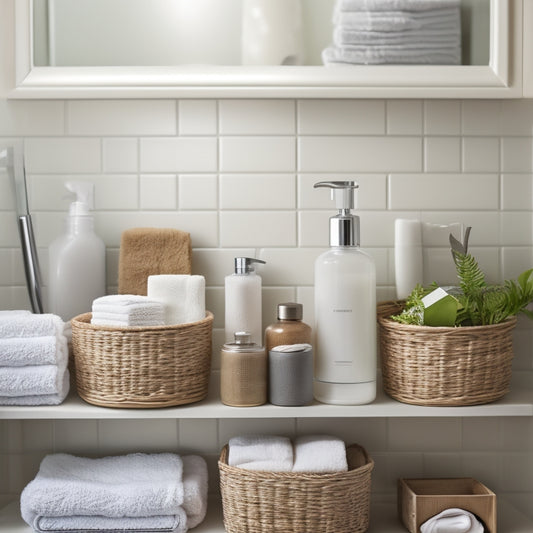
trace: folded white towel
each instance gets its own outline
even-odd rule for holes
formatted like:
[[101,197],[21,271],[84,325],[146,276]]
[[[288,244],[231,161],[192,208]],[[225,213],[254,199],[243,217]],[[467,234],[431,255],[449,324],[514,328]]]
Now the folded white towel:
[[460,44],[461,34],[460,29],[458,25],[450,25],[449,27],[438,30],[419,30],[397,31],[384,32],[368,31],[362,31],[341,26],[336,26],[333,31],[333,44],[337,46],[352,45],[365,45],[369,46],[378,45],[409,45],[419,43],[427,43],[428,46],[447,46]]
[[387,31],[424,30],[440,29],[447,26],[460,23],[460,12],[458,8],[452,8],[423,12],[405,12],[399,11],[381,12],[335,11],[333,15],[333,24],[348,28],[366,31],[378,31],[383,32]]
[[337,0],[336,9],[344,11],[422,11],[455,7],[460,7],[460,0]]
[[344,471],[348,470],[345,444],[341,439],[327,435],[308,435],[296,437],[294,445],[294,465],[292,470],[295,472],[312,472],[323,473]]
[[63,335],[65,330],[65,324],[59,316],[52,314],[40,314],[22,313],[19,311],[15,311],[0,315],[0,338],[16,338],[33,337],[56,336]]
[[344,47],[329,47],[322,51],[322,60],[325,65],[343,64],[420,64],[443,65],[457,65],[461,63],[461,51],[460,47],[454,47],[434,49],[410,47],[388,47],[384,46],[378,47],[358,47],[346,46]]
[[94,516],[36,517],[31,525],[37,533],[87,533],[92,532],[99,533],[184,533],[188,530],[185,510],[181,509],[174,515],[165,515],[145,517],[114,517]]
[[42,516],[54,517],[65,516],[101,516],[113,518],[130,517],[145,517],[165,515],[180,515],[183,499],[183,485],[182,481],[183,465],[180,456],[171,453],[147,454],[138,453],[118,456],[93,459],[64,454],[54,454],[46,456],[41,463],[39,471],[35,479],[26,486],[21,495],[21,512],[23,519],[32,526]]
[[208,473],[206,461],[201,457],[197,455],[187,455],[182,457],[183,465],[183,484],[184,494],[183,507],[187,516],[187,528],[193,528],[200,524],[205,518],[207,512],[208,484]]
[[63,335],[57,336],[34,337],[18,338],[0,338],[0,366],[13,366],[62,364],[68,360],[68,346],[66,337]]
[[198,275],[150,275],[147,281],[147,293],[149,297],[161,302],[165,305],[166,315],[165,321],[167,325],[185,324],[199,321],[205,318],[205,277]]
[[451,508],[445,510],[426,521],[420,527],[421,533],[483,533],[485,529],[474,514],[462,509],[456,508]]
[[91,323],[97,325],[122,326],[120,327],[137,326],[151,326],[164,325],[165,321],[165,312],[164,305],[159,301],[143,296],[142,295],[109,295],[95,299],[92,305],[92,314]]
[[250,470],[280,472],[287,472],[292,470],[293,464],[293,447],[289,438],[281,436],[261,435],[244,435],[235,437],[229,439],[229,446],[228,465],[234,466]]
[[58,405],[62,403],[68,394],[70,386],[70,378],[69,371],[65,368],[58,393],[52,394],[35,395],[15,396],[0,396],[0,405],[9,406],[28,406],[51,405]]
[[11,317],[18,315],[28,315],[32,314],[31,311],[27,310],[0,310],[0,318]]

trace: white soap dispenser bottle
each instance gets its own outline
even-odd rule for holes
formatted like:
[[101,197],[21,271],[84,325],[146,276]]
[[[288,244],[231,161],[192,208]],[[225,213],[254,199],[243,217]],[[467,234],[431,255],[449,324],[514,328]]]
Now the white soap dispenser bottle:
[[59,315],[65,322],[78,315],[91,311],[93,300],[106,294],[105,265],[105,244],[94,232],[94,219],[90,214],[93,204],[94,183],[79,181],[70,181],[65,183],[66,188],[77,197],[71,204],[66,222],[65,232],[52,242],[49,248],[49,263],[48,296],[50,312]]
[[234,262],[235,268],[233,273],[225,277],[225,343],[233,342],[235,333],[245,331],[250,333],[251,341],[259,346],[263,346],[262,309],[262,279],[254,270],[254,263],[260,263],[264,265],[265,261],[247,257],[235,257]]
[[377,367],[376,344],[376,280],[374,260],[359,248],[359,217],[353,215],[355,189],[359,186],[353,181],[318,182],[314,187],[329,187],[339,213],[330,219],[330,249],[318,257],[315,263],[315,367],[314,394],[318,401],[330,404],[357,405],[372,402],[376,396],[376,377]]

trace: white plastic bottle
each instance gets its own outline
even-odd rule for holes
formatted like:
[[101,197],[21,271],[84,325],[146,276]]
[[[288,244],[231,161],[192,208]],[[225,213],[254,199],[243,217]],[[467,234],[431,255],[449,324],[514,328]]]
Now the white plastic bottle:
[[351,211],[354,207],[354,190],[359,187],[354,181],[338,182],[318,182],[314,187],[330,187],[339,214],[330,218],[330,249],[318,257],[315,264],[315,369],[314,394],[318,401],[331,404],[358,405],[372,402],[376,396],[376,377],[377,367],[376,344],[376,282],[374,259],[359,249],[359,217],[352,215]]
[[91,311],[93,299],[105,295],[106,291],[105,268],[105,246],[102,240],[94,233],[94,220],[90,213],[93,203],[94,183],[78,181],[71,181],[65,183],[66,188],[76,195],[76,200],[71,203],[66,223],[65,232],[52,242],[49,248],[49,266],[48,295],[50,312],[59,315],[65,322],[78,315]]
[[238,257],[234,259],[235,265],[234,273],[225,277],[225,343],[234,342],[235,332],[248,332],[252,343],[263,346],[262,312],[262,279],[254,270],[254,263],[266,263],[261,260],[245,257]]

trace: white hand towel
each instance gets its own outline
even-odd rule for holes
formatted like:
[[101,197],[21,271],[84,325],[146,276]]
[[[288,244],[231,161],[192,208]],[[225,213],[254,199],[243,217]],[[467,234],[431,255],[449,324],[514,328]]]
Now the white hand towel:
[[196,322],[205,318],[205,277],[197,275],[150,275],[147,281],[147,290],[148,296],[163,303],[166,310],[166,316],[165,321],[167,325],[175,325]]
[[32,395],[20,396],[0,396],[0,405],[9,406],[28,406],[51,405],[58,405],[62,403],[68,394],[70,385],[70,377],[69,372],[66,368],[64,371],[60,389],[57,394]]
[[474,515],[468,511],[457,508],[451,508],[443,511],[428,520],[420,526],[421,533],[484,533],[484,527]]
[[68,358],[68,348],[66,336],[59,336],[32,337],[20,338],[0,338],[0,366],[14,366],[60,364],[64,364]]
[[341,439],[327,435],[309,435],[297,437],[294,444],[294,461],[293,472],[312,472],[323,473],[344,471],[348,470],[345,444]]
[[92,312],[91,323],[97,325],[105,325],[126,327],[131,326],[151,326],[164,325],[165,321],[165,312],[164,305],[159,301],[151,299],[146,296],[134,295],[108,295],[94,300],[92,306]]
[[83,516],[49,517],[36,516],[31,524],[30,524],[37,533],[87,533],[92,532],[99,533],[184,533],[188,530],[185,510],[181,509],[174,515],[165,515],[145,517],[125,517]]
[[187,516],[187,528],[193,528],[200,524],[205,518],[207,512],[208,484],[208,475],[207,464],[203,458],[197,455],[187,455],[182,457],[183,465],[183,480],[184,496],[183,507]]
[[126,516],[131,518],[179,514],[183,502],[182,461],[178,455],[169,453],[153,454],[132,454],[94,459],[73,456],[68,454],[54,454],[46,456],[41,463],[39,471],[35,479],[26,486],[21,495],[21,515],[28,524],[33,524],[37,516],[101,516],[118,518]]
[[293,464],[293,447],[289,438],[280,436],[260,435],[244,435],[235,437],[229,439],[229,446],[228,465],[234,466],[250,470],[280,472],[288,472],[292,470]]
[[0,396],[13,397],[57,394],[61,392],[67,360],[64,360],[61,365],[52,364],[48,365],[31,365],[16,367],[0,367]]
[[333,31],[333,43],[335,46],[356,45],[376,46],[377,45],[391,45],[400,46],[420,43],[424,43],[432,47],[438,47],[455,46],[459,44],[461,39],[459,26],[450,25],[449,27],[438,30],[418,30],[381,32],[371,31],[362,31],[341,26],[336,26]]
[[0,310],[0,318],[11,317],[18,315],[28,315],[32,314],[31,311],[27,310]]
[[0,317],[0,338],[13,338],[36,337],[63,335],[65,328],[65,324],[59,316],[51,314],[29,314],[16,311],[12,313],[2,314]]
[[344,11],[422,11],[447,8],[460,7],[460,0],[337,0],[336,9]]

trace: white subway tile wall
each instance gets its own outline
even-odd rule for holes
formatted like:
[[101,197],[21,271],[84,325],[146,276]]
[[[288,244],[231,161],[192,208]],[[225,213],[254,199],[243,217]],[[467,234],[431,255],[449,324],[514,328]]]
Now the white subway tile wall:
[[[234,256],[256,256],[268,262],[259,269],[263,279],[263,325],[275,321],[276,303],[295,299],[304,304],[304,321],[313,323],[313,262],[328,245],[328,219],[335,211],[327,190],[312,188],[317,181],[355,179],[360,183],[358,202],[362,245],[376,259],[379,300],[394,297],[394,218],[417,218],[436,224],[460,222],[473,227],[469,245],[491,282],[499,282],[533,266],[533,102],[478,100],[188,100],[140,101],[0,101],[0,143],[15,139],[24,141],[30,199],[44,277],[47,271],[47,247],[61,230],[68,203],[62,183],[69,178],[95,182],[95,227],[107,245],[108,292],[116,291],[120,235],[124,229],[143,226],[172,227],[191,232],[193,247],[193,273],[206,276],[208,308],[215,313],[213,368],[219,369],[218,351],[224,340],[224,276],[232,272]],[[399,476],[474,476],[511,499],[528,514],[533,490],[533,422],[528,418],[435,418],[156,420],[114,420],[0,421],[0,494],[16,495],[35,474],[41,457],[52,451],[93,454],[162,450],[202,453],[209,461],[212,492],[216,491],[216,461],[221,447],[236,433],[256,431],[289,435],[326,431],[366,447],[376,461],[372,490],[392,496]],[[12,202],[5,172],[0,177],[0,308],[28,308]],[[515,334],[515,370],[533,372],[533,328],[522,318]]]

